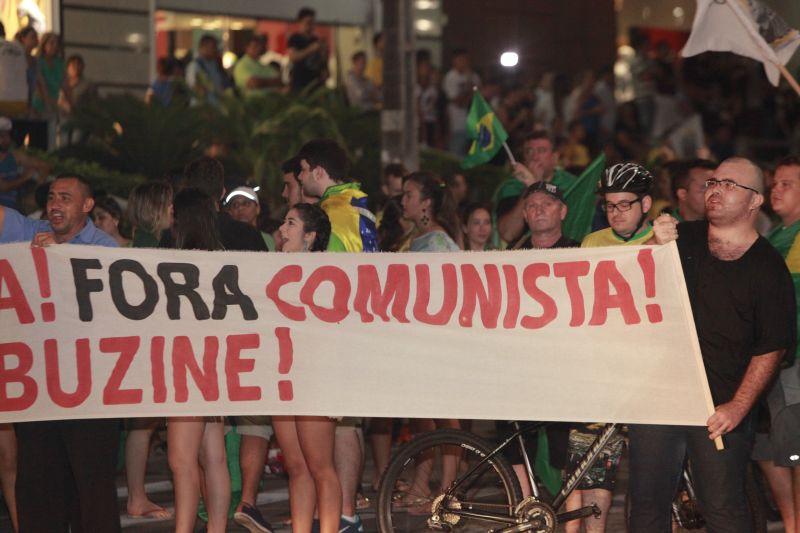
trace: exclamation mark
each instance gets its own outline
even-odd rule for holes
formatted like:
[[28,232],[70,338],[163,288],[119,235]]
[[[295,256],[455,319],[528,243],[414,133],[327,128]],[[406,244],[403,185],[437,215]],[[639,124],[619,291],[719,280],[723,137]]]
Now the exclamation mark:
[[[656,294],[655,273],[655,266],[651,248],[639,251],[638,258],[639,264],[643,272],[645,285],[645,294],[647,298],[655,298]],[[651,323],[657,323],[663,321],[662,311],[660,305],[656,304],[647,304],[645,307],[648,318]]]
[[[290,331],[288,327],[279,327],[275,329],[275,334],[278,340],[279,346],[279,364],[278,368],[279,374],[283,375],[288,374],[293,363],[293,345],[290,335]],[[282,401],[291,401],[293,398],[293,386],[291,380],[279,380],[278,385],[279,399]]]
[[[32,247],[31,250],[41,294],[42,298],[50,298],[51,293],[48,266],[46,253],[44,248],[40,247]],[[42,317],[44,322],[51,322],[55,320],[55,308],[53,302],[43,302],[41,306]]]

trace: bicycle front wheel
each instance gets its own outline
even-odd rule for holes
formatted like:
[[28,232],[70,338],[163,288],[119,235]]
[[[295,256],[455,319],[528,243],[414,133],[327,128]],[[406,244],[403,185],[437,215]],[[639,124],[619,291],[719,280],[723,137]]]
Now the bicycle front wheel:
[[[442,429],[417,436],[402,448],[389,464],[380,484],[378,499],[378,526],[382,533],[426,531],[432,529],[458,529],[462,531],[481,531],[507,524],[521,498],[521,490],[516,475],[506,459],[499,454],[474,469],[496,447],[476,435],[461,430]],[[453,489],[445,496],[445,492],[451,485]]]

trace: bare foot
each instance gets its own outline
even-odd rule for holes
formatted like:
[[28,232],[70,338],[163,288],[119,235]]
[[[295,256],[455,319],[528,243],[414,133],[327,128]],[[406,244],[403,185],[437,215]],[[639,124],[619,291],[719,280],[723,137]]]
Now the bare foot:
[[127,507],[127,512],[129,516],[136,518],[163,519],[167,519],[172,517],[172,513],[149,500],[145,500],[144,502],[128,502]]

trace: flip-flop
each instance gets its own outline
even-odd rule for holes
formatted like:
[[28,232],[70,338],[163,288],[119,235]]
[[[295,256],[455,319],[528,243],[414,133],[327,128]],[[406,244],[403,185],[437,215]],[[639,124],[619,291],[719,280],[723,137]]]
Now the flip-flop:
[[166,509],[161,507],[159,507],[143,513],[136,515],[128,514],[127,516],[132,519],[139,520],[164,520],[169,519],[173,517],[173,513]]

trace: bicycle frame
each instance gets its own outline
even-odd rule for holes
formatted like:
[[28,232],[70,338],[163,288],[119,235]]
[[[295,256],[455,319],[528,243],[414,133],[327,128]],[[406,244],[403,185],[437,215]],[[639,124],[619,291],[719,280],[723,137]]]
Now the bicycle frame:
[[[492,460],[497,454],[501,452],[515,440],[519,443],[524,465],[531,487],[533,497],[540,501],[540,496],[535,476],[525,446],[523,434],[530,433],[548,425],[542,422],[528,423],[521,427],[518,422],[513,422],[516,431],[466,473],[455,480],[445,492],[443,502],[457,490],[463,480],[468,478],[488,461]],[[608,442],[619,430],[619,426],[613,422],[605,425],[603,431],[594,441],[574,470],[568,474],[562,487],[551,503],[551,508],[558,510],[598,458],[603,448]],[[462,502],[462,509],[448,508],[446,512],[455,515],[510,524],[517,524],[517,518],[510,515],[499,515],[474,512],[470,510],[470,506],[463,507],[466,502]],[[559,523],[590,516],[598,512],[594,505],[575,510],[557,514]]]

